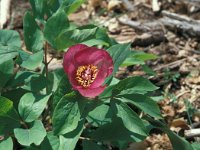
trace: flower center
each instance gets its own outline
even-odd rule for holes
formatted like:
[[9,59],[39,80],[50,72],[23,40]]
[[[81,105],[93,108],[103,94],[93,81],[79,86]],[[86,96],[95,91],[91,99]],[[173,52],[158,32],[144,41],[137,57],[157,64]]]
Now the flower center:
[[79,66],[76,72],[76,79],[79,84],[85,88],[89,87],[94,81],[96,78],[98,71],[97,66],[95,66],[91,64],[92,65],[83,66]]

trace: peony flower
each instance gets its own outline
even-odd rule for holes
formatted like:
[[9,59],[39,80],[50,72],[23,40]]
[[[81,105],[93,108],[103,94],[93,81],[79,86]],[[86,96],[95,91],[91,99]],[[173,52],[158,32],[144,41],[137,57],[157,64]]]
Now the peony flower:
[[78,90],[81,95],[86,97],[93,98],[97,96],[103,92],[106,86],[107,85],[103,85],[104,82],[107,77],[112,74],[113,70],[113,62],[111,57],[107,51],[93,47],[89,47],[85,45],[81,44],[77,44],[69,48],[69,49],[64,55],[63,65],[65,73],[66,73],[73,88],[73,89]]

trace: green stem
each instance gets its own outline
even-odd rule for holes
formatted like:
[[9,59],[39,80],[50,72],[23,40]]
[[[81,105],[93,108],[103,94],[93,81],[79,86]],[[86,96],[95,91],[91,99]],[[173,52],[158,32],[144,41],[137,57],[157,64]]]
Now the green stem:
[[192,120],[191,122],[190,116],[188,112],[188,110],[186,111],[188,118],[190,126],[191,124],[192,126]]
[[116,97],[109,96],[107,97],[102,97],[97,99],[111,99]]

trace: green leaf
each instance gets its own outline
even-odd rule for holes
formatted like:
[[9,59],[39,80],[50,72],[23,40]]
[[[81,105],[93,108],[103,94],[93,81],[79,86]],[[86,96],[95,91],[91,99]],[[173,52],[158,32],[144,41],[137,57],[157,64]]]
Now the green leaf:
[[134,53],[132,57],[133,57],[140,60],[145,61],[159,58],[156,56],[156,55],[142,52],[137,52],[139,53]]
[[115,86],[113,85],[109,85],[111,86],[106,87],[104,91],[98,96],[99,98],[100,99],[102,100],[100,101],[108,102],[109,103],[112,96],[112,91]]
[[[77,142],[78,142],[80,136],[83,130],[84,126],[85,119],[81,119],[83,120],[79,121],[78,125],[76,129],[64,135],[60,135],[59,138],[52,133],[54,132],[49,132],[47,135],[47,139],[46,143],[43,143],[42,146],[42,150],[47,150],[48,147],[48,150],[74,150]],[[46,144],[46,148],[45,149],[44,144]]]
[[134,77],[130,77],[122,80],[114,87],[113,91],[113,95],[117,95],[132,94],[146,94],[148,92],[154,91],[158,89],[158,87],[157,87],[150,82],[149,80],[144,78],[140,76],[136,76]]
[[45,14],[46,0],[30,0],[30,2],[34,16],[39,19],[42,20],[43,20]]
[[101,126],[98,128],[93,132],[91,134],[92,139],[94,139],[98,141],[107,141],[111,142],[116,141],[120,142],[127,141],[131,142],[131,141],[135,142],[139,142],[144,140],[147,137],[145,136],[139,135],[130,131],[124,127],[124,125],[121,119],[117,118],[114,118],[112,122]]
[[93,46],[100,45],[105,46],[109,46],[109,44],[102,40],[96,39],[90,39],[92,40],[88,40],[81,43],[84,44],[88,46]]
[[157,56],[153,54],[143,53],[145,52],[139,52],[133,51],[130,56],[126,58],[122,65],[123,66],[129,66],[139,64],[145,64],[145,61],[150,60],[157,59]]
[[38,120],[34,122],[33,126],[29,129],[24,129],[18,128],[14,129],[14,133],[17,140],[20,144],[26,146],[30,146],[33,142],[36,145],[40,145],[41,141],[42,142],[46,135],[46,131],[41,121]]
[[105,42],[108,43],[108,47],[111,46],[118,44],[115,40],[110,38],[107,33],[107,30],[104,28],[98,28],[97,32],[96,33],[96,38],[94,38]]
[[0,59],[1,57],[0,61],[0,65],[1,64],[16,57],[18,54],[18,52],[19,48],[15,46],[16,47],[10,46],[4,46],[0,44]]
[[85,101],[81,101],[84,105],[85,103],[84,111],[82,113],[81,118],[86,118],[87,117],[89,112],[93,111],[96,107],[102,104],[103,103],[99,100],[90,100],[86,98],[85,97]]
[[64,8],[66,13],[69,15],[70,14],[76,11],[81,5],[81,4],[85,2],[85,0],[63,0],[63,2],[61,8],[61,9]]
[[58,137],[53,134],[53,131],[51,131],[47,133],[47,135],[41,144],[41,146],[40,150],[58,150],[59,148],[60,142]]
[[137,134],[145,136],[147,135],[145,126],[144,125],[142,121],[136,113],[126,104],[122,102],[120,102],[115,99],[114,99],[111,104],[114,114],[115,113],[117,117],[121,118],[122,121],[125,127],[130,131]]
[[20,100],[18,108],[19,112],[19,113],[23,120],[27,122],[31,122],[37,119],[41,114],[45,108],[47,104],[48,100],[50,96],[51,95],[41,96],[43,95],[38,95],[30,93],[26,93]]
[[193,145],[192,146],[194,150],[200,150],[200,143],[196,142],[191,144]]
[[90,39],[95,38],[96,30],[97,32],[97,27],[95,26],[84,26],[86,27],[76,28],[78,29],[69,30],[65,31],[60,34],[59,35],[56,40],[57,49],[62,50],[73,45],[89,40],[92,40]]
[[189,142],[187,141],[183,138],[179,136],[173,132],[169,130],[168,131],[168,132],[165,131],[168,135],[173,147],[173,150],[181,150],[179,149],[184,150],[194,150]]
[[[112,95],[112,91],[116,84],[119,83],[120,80],[116,78],[112,77],[113,78],[109,78],[112,80],[108,82],[110,82],[110,85],[106,87],[104,91],[102,91],[104,92],[100,94],[99,97],[101,100],[105,101],[110,99]],[[109,83],[107,82],[106,82],[107,84]]]
[[13,30],[0,30],[0,45],[5,46],[6,46],[19,47],[17,48],[21,47],[21,42],[20,38],[19,33]]
[[130,44],[117,44],[111,47],[107,50],[112,57],[113,59],[114,65],[114,69],[113,73],[117,72],[119,67],[130,53]]
[[166,132],[172,144],[174,150],[181,150],[179,149],[184,150],[193,150],[193,149],[190,143],[188,142],[183,138],[182,138],[173,132],[169,129],[164,129],[164,132]]
[[158,102],[162,101],[164,98],[165,97],[161,95],[159,96],[152,96],[150,97],[153,101]]
[[102,105],[97,106],[95,109],[90,112],[89,113],[87,117],[88,122],[92,124],[93,126],[98,127],[107,123],[110,123],[111,121],[112,115],[112,111],[110,111],[109,106],[104,104],[100,104]]
[[21,67],[31,70],[33,70],[40,66],[42,64],[43,56],[43,51],[40,51],[33,54],[28,54],[27,52],[21,51],[20,50],[19,57],[20,55],[18,62],[19,63]]
[[18,32],[11,30],[0,30],[0,59],[1,57],[0,62],[0,64],[7,61],[12,59],[18,55],[18,50],[19,50],[21,46],[21,42],[20,37]]
[[70,84],[68,79],[66,75],[64,75],[60,81],[60,82],[57,89],[54,94],[53,101],[53,107],[55,108],[58,103],[65,94],[72,92],[72,89],[71,84]]
[[83,118],[80,122],[79,120],[79,123],[76,129],[71,132],[68,133],[64,135],[65,136],[60,135],[60,143],[59,150],[74,150],[81,134],[84,128],[84,124],[85,120]]
[[81,114],[83,110],[84,106],[84,104],[81,104],[85,101],[80,97],[79,97],[73,92],[72,92],[68,94],[64,95],[57,105],[54,111],[52,121],[55,135],[56,134],[64,134],[74,130],[77,126],[79,121],[80,121]]
[[43,43],[44,39],[43,34],[36,22],[34,18],[31,14],[30,12],[27,12],[24,17],[23,24],[24,35],[24,39],[26,47],[28,50],[33,52],[34,53],[38,52],[38,51],[42,50],[43,46]]
[[42,75],[38,74],[34,74],[25,80],[25,85],[22,86],[23,89],[28,90],[34,92],[39,92],[45,88],[48,82],[47,78]]
[[158,107],[157,103],[150,98],[146,96],[137,94],[133,94],[129,95],[122,95],[121,97],[117,98],[116,99],[133,104],[149,115],[156,118],[160,119],[162,118],[159,107]]
[[10,87],[15,88],[19,86],[21,86],[25,84],[27,80],[28,79],[32,76],[36,75],[35,74],[34,72],[26,71],[18,71],[12,79],[8,82],[6,86],[10,88]]
[[11,77],[13,73],[14,65],[13,60],[9,60],[1,64],[0,65],[0,92],[2,87],[3,88],[7,82]]
[[156,72],[154,72],[151,68],[146,65],[142,65],[142,68],[145,73],[150,76],[156,76]]
[[59,145],[60,145],[58,137],[53,134],[53,131],[52,131],[48,133],[47,136],[48,139],[51,146],[52,150],[58,150]]
[[13,104],[14,108],[17,108],[19,103],[20,98],[26,93],[29,92],[21,88],[16,88],[8,91],[4,91],[6,92],[2,93],[2,96],[12,100],[13,102]]
[[98,146],[98,144],[88,140],[83,140],[83,150],[103,150],[100,146],[99,144]]
[[55,0],[47,0],[46,2],[45,11],[48,18],[55,14],[55,13],[59,8],[60,7],[60,3],[62,0],[61,1]]
[[6,150],[13,150],[13,142],[11,137],[9,137],[9,138],[0,142],[0,149],[3,150],[6,148]]
[[[50,72],[49,71],[48,78],[48,89],[49,91],[54,93],[57,89],[62,78],[65,74],[64,70],[62,69],[64,68],[58,68],[60,69],[56,69]],[[63,96],[66,94],[61,95]]]
[[145,62],[141,60],[138,60],[134,58],[130,57],[128,57],[128,59],[127,57],[121,65],[123,67],[125,67],[135,65],[140,65],[145,64]]
[[31,146],[29,147],[27,147],[21,150],[41,150],[35,147]]
[[[56,49],[57,49],[57,45],[56,45],[55,41],[60,33],[64,30],[68,28],[69,26],[69,21],[68,21],[66,13],[63,11],[57,11],[57,13],[56,13],[51,17],[50,17],[45,25],[44,30],[44,35],[46,39],[51,45],[53,47]],[[68,41],[64,41],[67,43],[68,43]]]
[[20,122],[19,117],[16,112],[16,111],[13,106],[13,102],[10,100],[4,97],[0,96],[0,124],[1,124],[0,129],[0,134],[7,134],[12,132],[12,130],[20,125],[19,122]]
[[16,75],[10,80],[9,81],[6,85],[6,87],[10,88],[14,88],[19,87],[23,88],[23,89],[35,92],[38,92],[45,88],[47,84],[47,78],[40,74],[34,72],[28,71],[18,71]]

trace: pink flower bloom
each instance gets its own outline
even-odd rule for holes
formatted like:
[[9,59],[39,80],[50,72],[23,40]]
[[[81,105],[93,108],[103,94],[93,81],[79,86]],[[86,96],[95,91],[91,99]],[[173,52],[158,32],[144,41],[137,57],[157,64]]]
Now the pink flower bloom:
[[103,92],[106,86],[107,85],[102,85],[107,77],[112,74],[113,70],[113,62],[111,57],[107,51],[93,47],[89,47],[85,45],[81,44],[77,44],[77,45],[70,47],[68,51],[64,54],[63,66],[65,71],[68,76],[69,80],[71,84],[74,89],[79,91],[81,95],[86,97],[93,98],[97,96]]

